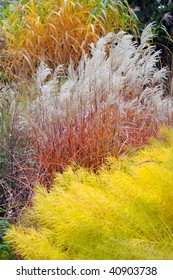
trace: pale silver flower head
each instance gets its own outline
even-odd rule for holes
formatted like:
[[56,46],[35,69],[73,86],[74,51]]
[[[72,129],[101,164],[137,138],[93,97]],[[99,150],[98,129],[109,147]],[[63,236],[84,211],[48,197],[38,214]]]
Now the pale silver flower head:
[[134,6],[136,7],[132,10],[135,12],[139,12],[141,10],[139,6]]
[[173,15],[169,12],[168,12],[163,16],[162,21],[164,21],[165,22],[167,26],[172,26],[173,24]]

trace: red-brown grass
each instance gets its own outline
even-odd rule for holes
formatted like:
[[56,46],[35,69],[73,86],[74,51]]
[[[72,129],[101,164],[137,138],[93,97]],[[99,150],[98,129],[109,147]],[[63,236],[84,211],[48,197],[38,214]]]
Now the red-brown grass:
[[135,149],[140,148],[147,144],[150,137],[157,135],[159,127],[165,124],[165,122],[156,120],[153,112],[148,113],[148,110],[143,109],[138,114],[135,108],[125,114],[120,116],[116,106],[111,106],[108,111],[96,112],[79,121],[77,118],[64,123],[55,123],[51,134],[46,134],[46,140],[36,127],[33,127],[34,133],[32,140],[33,144],[36,148],[36,157],[35,159],[38,163],[38,180],[48,186],[49,186],[54,176],[55,172],[63,172],[66,168],[72,162],[84,167],[97,171],[101,166],[107,157],[111,155],[117,156],[123,153],[129,152]]

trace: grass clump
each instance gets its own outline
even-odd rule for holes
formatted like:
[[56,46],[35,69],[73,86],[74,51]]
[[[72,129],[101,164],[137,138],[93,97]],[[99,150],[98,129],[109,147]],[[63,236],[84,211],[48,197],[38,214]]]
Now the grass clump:
[[107,1],[102,0],[94,1],[93,0],[87,1],[66,1],[62,0],[40,1],[31,0],[27,1],[20,1],[5,8],[1,16],[0,25],[6,38],[6,48],[1,59],[2,64],[7,74],[17,79],[30,77],[43,59],[50,67],[55,68],[59,63],[68,64],[71,58],[77,64],[81,57],[82,53],[88,53],[89,49],[89,43],[97,41],[99,37],[111,31],[117,32],[119,30],[132,31],[136,37],[137,29],[137,18],[134,13],[130,8],[127,1],[115,1],[111,0]]
[[19,100],[19,92],[15,86],[11,85],[6,85],[5,83],[1,83],[0,86],[0,206],[3,210],[2,215],[4,218],[8,216],[8,212],[10,212],[15,220],[17,217],[20,210],[24,205],[27,199],[31,194],[32,190],[31,187],[34,170],[33,165],[31,165],[28,155],[29,153],[32,154],[32,150],[27,139],[27,135],[23,133],[20,128],[20,123],[21,121],[20,116],[21,112],[24,108]]
[[91,168],[96,171],[101,166],[108,155],[116,156],[132,148],[138,148],[146,144],[151,135],[156,136],[160,125],[171,125],[173,120],[172,99],[164,97],[164,90],[167,73],[167,68],[159,69],[160,52],[148,43],[153,39],[152,30],[153,24],[146,27],[141,35],[140,45],[134,41],[132,36],[122,31],[115,34],[111,32],[97,41],[96,45],[90,44],[91,57],[86,55],[80,60],[79,65],[76,69],[72,60],[65,77],[64,68],[61,64],[53,72],[43,61],[39,66],[36,77],[35,90],[31,89],[31,95],[35,96],[27,102],[22,120],[24,135],[26,130],[35,151],[35,159],[38,163],[38,181],[46,185],[50,184],[55,172],[63,172],[70,162],[74,162],[83,167]]
[[32,208],[25,212],[23,222],[10,228],[5,236],[5,240],[11,244],[16,254],[25,259],[75,259],[173,259],[173,212],[172,208],[173,196],[173,142],[171,136],[173,131],[164,129],[160,141],[153,141],[151,145],[141,150],[135,155],[128,158],[124,156],[118,160],[114,158],[110,158],[105,166],[97,174],[87,171],[87,169],[70,167],[62,174],[58,173],[55,178],[52,188],[49,193],[44,188],[39,185],[35,188],[35,194]]

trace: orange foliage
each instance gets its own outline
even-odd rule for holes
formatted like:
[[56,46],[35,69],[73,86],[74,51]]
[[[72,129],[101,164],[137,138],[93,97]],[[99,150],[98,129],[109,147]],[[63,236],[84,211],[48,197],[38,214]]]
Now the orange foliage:
[[46,139],[40,135],[35,126],[35,137],[32,138],[32,141],[37,150],[36,155],[36,161],[39,162],[38,180],[48,186],[49,186],[56,171],[57,172],[63,172],[70,163],[74,162],[83,167],[91,168],[92,170],[97,171],[109,155],[117,156],[122,153],[129,152],[135,148],[143,147],[151,136],[156,136],[159,128],[165,122],[160,122],[158,123],[154,117],[154,113],[148,114],[148,110],[143,109],[140,113],[136,113],[136,110],[130,111],[121,116],[118,113],[117,107],[113,106],[108,111],[96,112],[82,120],[73,119],[65,123],[55,123],[53,130],[51,135],[46,134]]
[[105,4],[104,1],[81,1],[80,2],[74,1],[39,1],[39,5],[36,1],[30,0],[23,6],[20,1],[11,14],[3,23],[3,28],[7,43],[7,48],[3,57],[3,66],[6,72],[16,78],[30,76],[35,70],[42,59],[49,67],[54,68],[59,64],[68,64],[71,58],[77,64],[83,52],[87,53],[89,49],[89,44],[97,41],[99,37],[104,35],[110,31],[116,31],[122,29],[127,30],[131,28],[135,34],[137,29],[136,24],[136,19],[134,15],[130,13],[127,4],[119,4],[109,0],[109,5]]

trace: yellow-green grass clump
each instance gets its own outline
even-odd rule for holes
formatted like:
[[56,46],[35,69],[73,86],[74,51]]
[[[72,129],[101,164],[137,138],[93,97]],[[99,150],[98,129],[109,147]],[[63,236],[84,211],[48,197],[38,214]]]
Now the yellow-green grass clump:
[[4,239],[11,244],[16,254],[25,259],[142,259],[173,259],[173,145],[173,130],[163,129],[161,141],[152,141],[151,145],[141,150],[134,155],[128,156],[118,159],[110,158],[107,163],[99,172],[95,174],[82,168],[69,167],[63,174],[57,174],[55,178],[53,186],[49,193],[42,186],[37,186],[35,190],[35,195],[32,208],[24,214],[23,222],[9,229]]

